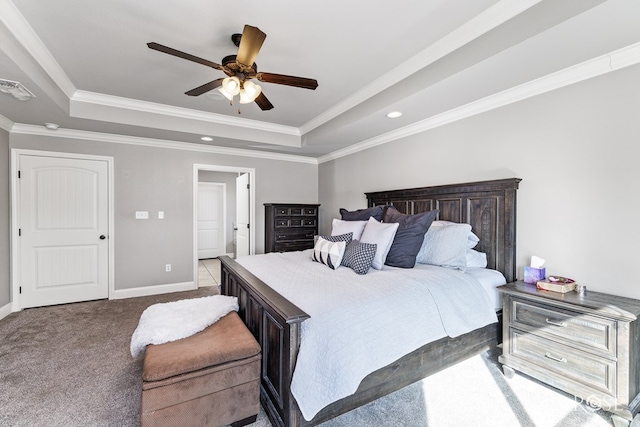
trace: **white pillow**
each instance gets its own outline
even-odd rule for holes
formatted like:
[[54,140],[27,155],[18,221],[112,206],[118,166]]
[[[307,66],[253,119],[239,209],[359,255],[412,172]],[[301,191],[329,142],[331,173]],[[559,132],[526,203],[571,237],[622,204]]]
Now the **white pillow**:
[[471,228],[470,224],[456,224],[454,223],[449,225],[430,227],[426,234],[421,248],[416,258],[416,262],[421,263],[445,267],[465,271],[467,266],[466,261],[467,241]]
[[466,254],[466,268],[487,268],[487,258],[485,253],[477,251],[473,249],[467,249]]
[[372,217],[370,217],[360,239],[360,242],[365,243],[377,244],[376,254],[372,263],[372,268],[380,270],[383,268],[386,258],[392,244],[399,225],[398,223],[383,223],[379,222]]
[[[467,248],[471,249],[475,247],[478,243],[479,239],[469,228],[469,232],[467,238]],[[431,227],[436,226],[436,227],[441,226],[454,225],[459,224],[454,222],[441,220],[435,220],[431,225]]]
[[319,236],[313,250],[311,257],[312,260],[323,264],[334,270],[339,268],[345,252],[346,245],[346,241],[331,242]]
[[331,235],[333,236],[345,234],[350,232],[353,233],[352,240],[359,240],[368,221],[349,221],[337,219],[333,219],[332,226],[332,230]]

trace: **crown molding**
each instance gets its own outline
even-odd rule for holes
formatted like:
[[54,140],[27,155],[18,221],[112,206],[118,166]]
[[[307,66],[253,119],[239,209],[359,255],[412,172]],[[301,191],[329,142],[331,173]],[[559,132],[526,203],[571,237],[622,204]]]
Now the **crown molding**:
[[343,157],[435,128],[526,99],[624,68],[640,63],[640,42],[631,45],[556,72],[447,111],[407,126],[366,140],[318,158],[319,164]]
[[76,88],[58,63],[46,47],[30,25],[16,7],[11,0],[0,0],[0,11],[1,9],[0,19],[18,41],[40,65],[56,84],[66,95],[70,99],[74,93]]
[[250,129],[294,136],[300,136],[300,132],[298,128],[290,126],[281,125],[249,119],[229,116],[197,110],[173,106],[157,103],[110,95],[81,90],[76,90],[71,99],[72,102],[81,103],[88,103],[129,110],[176,117]]
[[390,71],[308,122],[299,128],[302,135],[311,131],[406,78],[497,27],[535,5],[544,0],[502,0],[486,10],[411,58],[397,66]]
[[14,125],[14,122],[2,115],[0,115],[0,128],[10,133]]
[[90,141],[141,146],[218,154],[274,160],[312,164],[318,164],[317,158],[286,154],[265,152],[254,150],[248,150],[236,148],[214,146],[185,142],[174,141],[137,137],[79,130],[60,128],[54,131],[48,130],[41,126],[24,124],[14,124],[11,130],[12,133],[50,137],[76,139]]

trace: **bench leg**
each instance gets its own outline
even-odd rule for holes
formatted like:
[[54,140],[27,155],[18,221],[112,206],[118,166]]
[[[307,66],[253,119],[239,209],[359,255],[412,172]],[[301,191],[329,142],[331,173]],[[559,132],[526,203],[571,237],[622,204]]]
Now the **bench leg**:
[[257,413],[256,415],[248,417],[242,420],[237,421],[231,424],[231,427],[242,427],[249,424],[256,422],[257,418]]

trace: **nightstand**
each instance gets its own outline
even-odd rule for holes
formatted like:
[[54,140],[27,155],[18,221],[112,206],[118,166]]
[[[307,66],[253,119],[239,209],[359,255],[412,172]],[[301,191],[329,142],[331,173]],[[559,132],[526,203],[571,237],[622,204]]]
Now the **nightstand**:
[[640,328],[637,319],[640,314],[640,301],[638,300],[589,291],[582,296],[573,291],[563,294],[550,291],[537,290],[536,286],[518,281],[497,288],[503,294],[503,353],[499,358],[506,376],[510,378],[516,370],[573,395],[592,405],[612,413],[612,419],[616,427],[628,425],[640,408]]

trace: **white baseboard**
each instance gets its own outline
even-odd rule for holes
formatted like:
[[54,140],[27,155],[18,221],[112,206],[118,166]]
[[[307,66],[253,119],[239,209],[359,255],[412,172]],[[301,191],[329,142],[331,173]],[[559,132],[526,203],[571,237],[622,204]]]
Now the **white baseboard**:
[[0,320],[1,320],[6,317],[10,314],[12,313],[12,305],[13,304],[9,303],[1,307],[0,308]]
[[175,292],[193,290],[197,289],[197,285],[193,282],[188,282],[169,284],[151,286],[117,290],[115,290],[111,299],[120,299],[161,294]]

